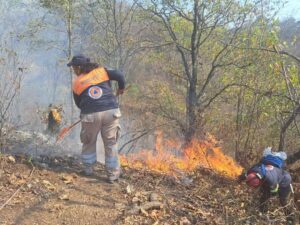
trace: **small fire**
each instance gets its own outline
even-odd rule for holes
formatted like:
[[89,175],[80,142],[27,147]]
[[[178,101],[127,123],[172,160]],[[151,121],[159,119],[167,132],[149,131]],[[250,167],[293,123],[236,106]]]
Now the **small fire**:
[[236,163],[230,156],[226,156],[222,151],[220,147],[217,146],[217,142],[213,136],[209,135],[205,141],[194,140],[186,147],[184,147],[182,151],[175,152],[169,149],[180,149],[180,142],[172,141],[168,140],[164,141],[162,137],[162,132],[159,132],[156,139],[155,151],[143,150],[127,156],[121,156],[121,161],[122,165],[137,169],[148,168],[148,169],[159,173],[163,173],[171,175],[176,175],[179,171],[184,172],[192,172],[201,167],[211,169],[230,178],[235,178],[242,172],[243,168]]

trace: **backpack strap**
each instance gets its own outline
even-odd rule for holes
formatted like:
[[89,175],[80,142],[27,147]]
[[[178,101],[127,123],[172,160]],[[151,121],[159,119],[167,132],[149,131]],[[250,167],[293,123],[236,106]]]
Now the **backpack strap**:
[[262,174],[261,173],[262,177],[261,180],[266,174],[266,169],[264,164],[261,164],[261,172]]
[[251,172],[254,172],[259,179],[263,180],[264,176],[265,178],[266,173],[266,169],[264,164],[263,163],[259,163],[255,165],[247,172],[247,174]]

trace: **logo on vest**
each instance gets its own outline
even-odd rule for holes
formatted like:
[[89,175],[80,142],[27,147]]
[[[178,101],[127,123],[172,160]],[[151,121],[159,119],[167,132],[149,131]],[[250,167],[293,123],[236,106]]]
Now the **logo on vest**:
[[101,98],[101,97],[103,93],[102,89],[101,88],[97,86],[92,86],[94,87],[90,87],[88,91],[89,96],[94,99],[98,99]]

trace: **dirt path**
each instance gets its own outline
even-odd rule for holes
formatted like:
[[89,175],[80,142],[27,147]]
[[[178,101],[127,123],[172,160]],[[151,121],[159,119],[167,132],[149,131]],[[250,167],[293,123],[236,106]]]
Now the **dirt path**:
[[35,167],[32,173],[33,167],[27,162],[15,163],[7,159],[1,161],[0,186],[0,207],[20,188],[19,192],[8,203],[0,212],[0,224],[26,224],[30,225],[35,224],[118,224],[122,212],[117,207],[121,204],[125,205],[126,200],[121,190],[125,184],[121,182],[113,185],[106,183],[103,168],[98,166],[94,177],[85,177],[80,175],[76,169],[69,171],[61,169],[57,171],[49,169]]

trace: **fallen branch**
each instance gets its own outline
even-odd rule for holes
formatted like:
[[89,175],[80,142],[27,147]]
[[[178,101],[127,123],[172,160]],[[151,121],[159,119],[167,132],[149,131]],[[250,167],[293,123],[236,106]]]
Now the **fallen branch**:
[[[27,182],[25,183],[23,183],[13,194],[0,208],[0,212],[14,197],[14,196],[18,195],[17,194]],[[33,167],[28,177],[29,178],[30,178],[35,168],[36,167]]]

